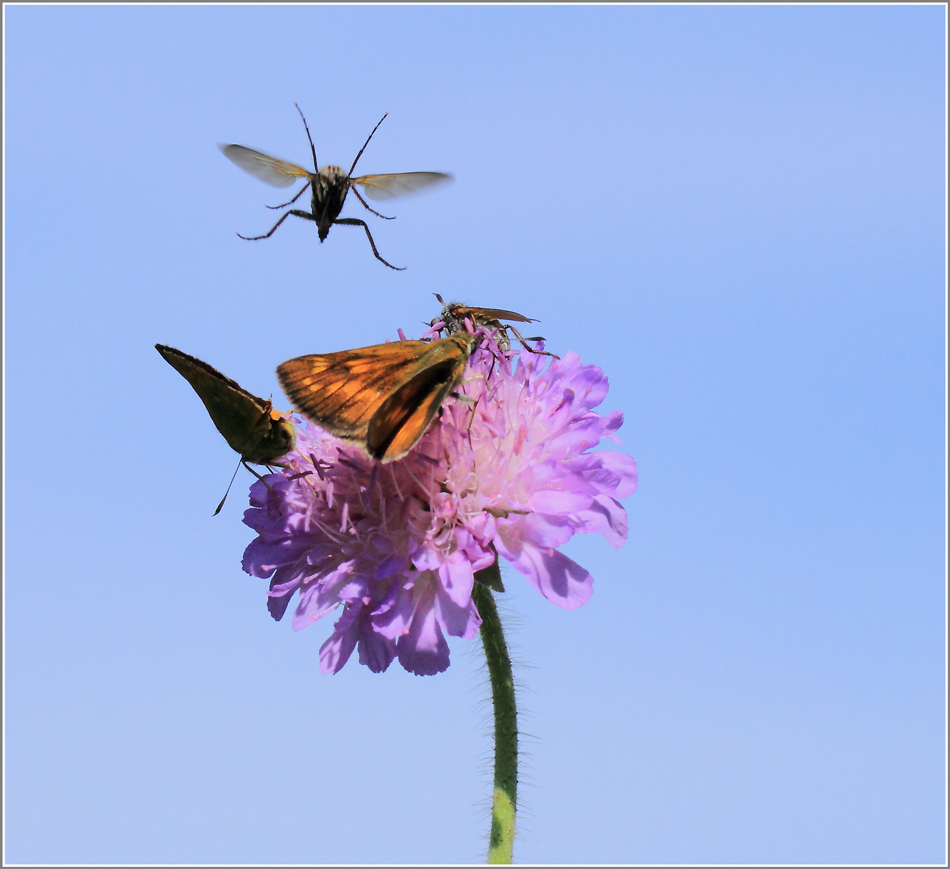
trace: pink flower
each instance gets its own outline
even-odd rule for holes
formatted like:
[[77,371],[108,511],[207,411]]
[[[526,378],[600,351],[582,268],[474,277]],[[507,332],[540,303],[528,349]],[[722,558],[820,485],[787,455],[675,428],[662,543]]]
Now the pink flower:
[[627,515],[617,500],[634,492],[637,481],[636,463],[630,456],[610,450],[589,451],[605,437],[613,440],[623,421],[620,411],[601,416],[593,411],[607,393],[607,378],[597,366],[583,365],[574,352],[557,361],[531,353],[502,352],[489,336],[473,354],[458,398],[447,398],[434,425],[405,458],[383,465],[368,458],[359,447],[345,443],[305,421],[298,424],[296,451],[285,457],[286,471],[265,477],[274,497],[260,481],[251,486],[251,505],[243,520],[259,534],[245,550],[243,565],[248,574],[270,579],[268,607],[275,620],[282,617],[294,593],[300,592],[292,627],[300,630],[343,604],[342,612],[321,651],[321,670],[336,673],[358,647],[360,662],[381,673],[397,657],[404,668],[421,676],[443,672],[450,663],[445,634],[471,639],[481,622],[471,597],[475,572],[493,564],[496,550],[547,599],[566,609],[575,609],[590,599],[593,579],[586,570],[556,549],[575,533],[601,533],[617,549],[627,537]]

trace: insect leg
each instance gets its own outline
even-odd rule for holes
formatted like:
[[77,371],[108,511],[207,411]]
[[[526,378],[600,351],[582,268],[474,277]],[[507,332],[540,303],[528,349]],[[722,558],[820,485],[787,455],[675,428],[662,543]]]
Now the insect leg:
[[248,463],[242,459],[242,463],[246,469],[254,475],[267,489],[270,494],[278,513],[282,515],[277,497],[275,493],[271,487],[263,477],[250,467]]
[[[484,387],[478,396],[474,401],[466,432],[466,437],[471,448],[472,442],[471,432],[476,416],[478,405],[482,398],[487,393],[491,376],[494,370],[496,359],[493,353],[491,366],[489,372],[484,381]],[[472,447],[472,455],[473,467],[477,466],[477,458]]]
[[[387,266],[395,270],[405,270],[406,267],[395,267],[380,256],[371,235],[369,228],[365,222],[359,219],[352,218],[336,219],[334,223],[347,225],[362,226],[366,233],[372,248],[374,254],[377,259]],[[297,213],[295,212],[287,212],[290,213]]]
[[274,210],[280,209],[292,204],[311,186],[309,180],[306,185],[290,200],[287,202],[277,206],[264,206],[269,209]]
[[378,217],[389,220],[395,219],[395,217],[387,217],[377,212],[368,205],[357,190],[356,187],[351,185],[350,189],[354,193],[365,208]]
[[271,229],[267,234],[255,237],[246,237],[236,233],[241,238],[245,240],[257,240],[269,238],[287,217],[292,215],[307,219],[316,222],[316,219],[308,212],[297,210],[290,210],[282,215],[275,225]]
[[[526,339],[523,338],[514,326],[508,325],[506,324],[503,328],[510,330],[512,333],[525,349],[534,354],[541,355],[545,355],[556,359],[560,358],[555,354],[542,350],[535,349],[526,343]],[[530,339],[533,340],[544,340],[542,339]]]

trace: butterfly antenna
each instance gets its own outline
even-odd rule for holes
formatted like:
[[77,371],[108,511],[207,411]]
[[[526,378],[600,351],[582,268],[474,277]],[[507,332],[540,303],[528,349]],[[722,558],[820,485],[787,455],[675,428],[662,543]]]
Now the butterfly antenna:
[[310,145],[313,158],[315,174],[319,173],[315,148],[307,123],[302,111],[297,103],[295,101],[295,106],[303,121]]
[[236,466],[235,471],[224,495],[213,514],[214,517],[219,514],[222,509],[230,490],[236,476],[237,472],[241,465],[243,460],[239,459],[238,465]]
[[387,111],[377,124],[358,153],[347,175],[348,177],[352,176],[353,171],[366,147],[378,128],[388,115]]

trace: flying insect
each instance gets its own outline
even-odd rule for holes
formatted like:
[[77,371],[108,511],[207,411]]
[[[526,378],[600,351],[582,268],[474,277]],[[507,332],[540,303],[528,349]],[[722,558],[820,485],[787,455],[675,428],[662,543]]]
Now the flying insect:
[[367,204],[357,187],[361,187],[366,196],[373,200],[385,200],[452,179],[449,174],[437,172],[416,172],[351,176],[366,147],[388,113],[384,114],[369,136],[346,174],[339,166],[329,165],[318,168],[315,147],[305,118],[299,106],[294,103],[303,121],[310,145],[314,167],[313,172],[299,166],[240,145],[232,144],[219,146],[225,156],[240,168],[267,184],[277,187],[290,187],[299,178],[307,179],[305,186],[288,202],[268,208],[278,209],[290,206],[309,188],[311,192],[311,210],[289,209],[266,234],[252,237],[237,234],[244,240],[258,240],[269,238],[289,215],[316,222],[321,243],[325,240],[332,225],[337,224],[363,227],[376,258],[391,269],[402,270],[406,267],[395,267],[379,254],[369,228],[364,220],[339,217],[348,193],[351,189],[364,207],[373,214],[384,219],[395,219],[378,213]]

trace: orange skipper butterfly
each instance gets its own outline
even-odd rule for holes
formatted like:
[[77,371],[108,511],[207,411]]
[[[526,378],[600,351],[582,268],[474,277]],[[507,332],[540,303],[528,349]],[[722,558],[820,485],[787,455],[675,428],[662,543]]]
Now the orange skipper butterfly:
[[468,361],[479,340],[478,336],[462,331],[431,342],[412,340],[398,341],[333,353],[300,356],[283,363],[277,368],[278,379],[293,405],[306,417],[338,437],[359,443],[371,457],[385,463],[399,459],[406,455],[427,431],[444,400],[462,381]]

